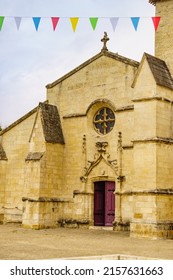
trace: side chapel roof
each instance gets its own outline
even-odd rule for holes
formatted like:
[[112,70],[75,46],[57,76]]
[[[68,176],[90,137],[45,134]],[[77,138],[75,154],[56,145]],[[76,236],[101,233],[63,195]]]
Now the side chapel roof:
[[64,138],[62,130],[60,118],[57,107],[55,105],[51,105],[46,103],[41,103],[40,102],[39,107],[41,110],[41,119],[45,141],[49,143],[64,143]]
[[167,66],[165,62],[165,61],[162,60],[146,53],[144,53],[145,56],[149,65],[151,71],[153,75],[157,85],[158,85],[170,88],[171,89],[173,89],[173,79]]
[[[0,132],[0,135],[2,135],[11,129],[25,120],[40,109],[41,111],[41,119],[43,130],[45,141],[49,143],[64,143],[64,138],[62,130],[60,118],[57,107],[53,105],[51,105],[46,102],[42,103],[39,103],[39,105],[31,111],[29,112],[21,118],[16,121],[6,128]],[[0,158],[5,156],[2,146],[0,144]]]

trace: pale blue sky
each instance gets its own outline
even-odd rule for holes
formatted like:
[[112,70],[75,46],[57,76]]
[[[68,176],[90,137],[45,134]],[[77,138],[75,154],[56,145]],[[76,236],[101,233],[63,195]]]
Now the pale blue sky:
[[[0,97],[1,101],[0,112],[0,124],[4,127],[12,123],[37,105],[39,101],[44,101],[46,98],[46,92],[45,85],[57,79],[88,59],[99,52],[102,46],[100,40],[103,36],[104,31],[107,31],[109,37],[108,48],[111,52],[117,52],[122,55],[138,61],[142,58],[143,52],[154,54],[154,28],[152,22],[151,17],[155,15],[155,8],[147,2],[149,0],[0,0],[0,16],[6,16],[0,34]],[[61,17],[55,32],[53,32],[50,17],[54,16]],[[79,17],[79,21],[75,32],[73,33],[69,18],[71,17]],[[42,17],[39,28],[37,33],[31,18],[37,16]],[[135,31],[129,17],[140,17],[140,19],[137,32]],[[89,17],[100,17],[94,32],[89,22]],[[110,22],[110,17],[120,17],[115,31],[114,32]],[[15,25],[14,18],[16,15],[22,17],[21,25],[18,31]]]

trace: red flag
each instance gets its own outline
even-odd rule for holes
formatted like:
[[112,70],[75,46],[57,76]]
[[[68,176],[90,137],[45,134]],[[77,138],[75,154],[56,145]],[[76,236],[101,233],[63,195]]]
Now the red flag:
[[159,26],[160,18],[161,17],[152,17],[152,19],[154,26],[156,32],[158,27]]
[[51,17],[52,22],[53,26],[53,30],[55,31],[57,25],[59,20],[59,17]]

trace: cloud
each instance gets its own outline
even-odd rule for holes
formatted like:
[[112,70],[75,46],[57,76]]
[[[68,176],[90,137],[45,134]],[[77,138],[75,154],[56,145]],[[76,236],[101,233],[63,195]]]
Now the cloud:
[[[12,0],[0,0],[0,14],[12,16],[5,19],[3,27],[0,33],[0,39],[1,43],[0,48],[0,96],[1,100],[0,117],[0,123],[4,126],[8,125],[36,106],[38,102],[46,99],[46,92],[45,85],[52,82],[99,52],[102,47],[101,39],[105,30],[109,35],[108,50],[115,52],[133,59],[140,60],[144,51],[151,53],[154,51],[154,30],[152,24],[149,20],[144,18],[140,20],[137,33],[134,29],[128,17],[131,16],[154,16],[154,7],[148,4],[148,0],[106,0],[75,0],[71,1],[67,0],[60,1],[54,0]],[[72,30],[69,17],[80,16],[79,22],[75,34]],[[116,16],[122,17],[119,21],[115,32],[113,31],[109,17]],[[55,32],[53,30],[50,16],[59,16],[61,17]],[[98,16],[99,20],[95,31],[94,32],[88,18],[93,16]],[[37,33],[32,20],[32,16],[41,16],[42,18]],[[19,31],[17,30],[13,16],[23,16]]]

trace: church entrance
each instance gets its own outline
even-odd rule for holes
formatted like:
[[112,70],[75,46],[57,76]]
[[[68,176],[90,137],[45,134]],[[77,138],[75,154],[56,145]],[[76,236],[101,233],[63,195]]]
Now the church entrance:
[[115,197],[114,193],[115,189],[115,182],[107,181],[99,181],[94,183],[94,225],[97,226],[112,226],[115,216]]

